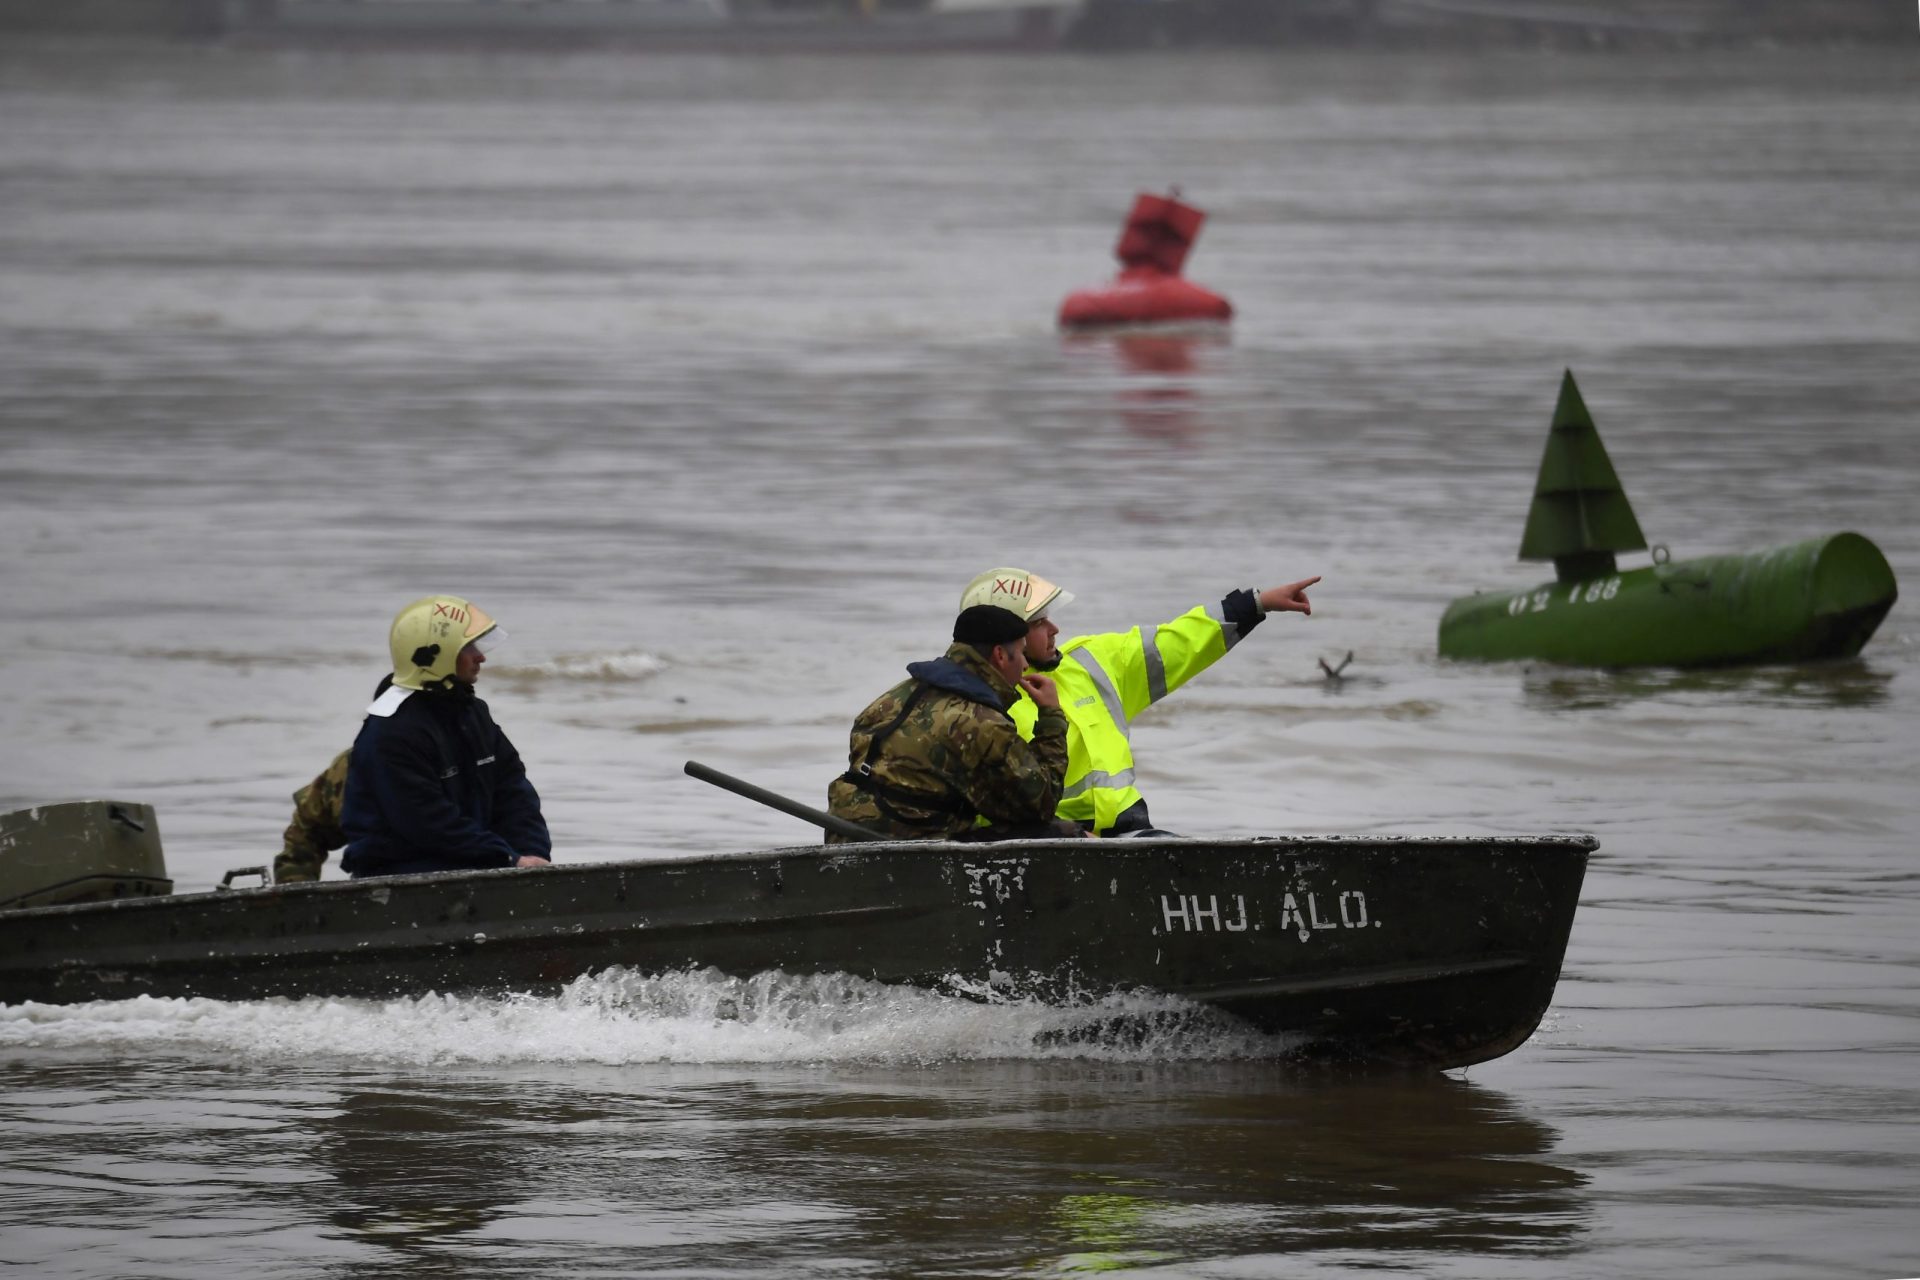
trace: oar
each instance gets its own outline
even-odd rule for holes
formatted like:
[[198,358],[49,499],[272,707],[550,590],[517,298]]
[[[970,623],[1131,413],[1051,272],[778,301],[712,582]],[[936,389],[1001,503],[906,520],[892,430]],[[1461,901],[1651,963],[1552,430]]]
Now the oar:
[[887,837],[846,820],[799,803],[696,762],[689,760],[684,764],[684,772],[691,776],[821,827],[828,831],[856,841],[884,841]]

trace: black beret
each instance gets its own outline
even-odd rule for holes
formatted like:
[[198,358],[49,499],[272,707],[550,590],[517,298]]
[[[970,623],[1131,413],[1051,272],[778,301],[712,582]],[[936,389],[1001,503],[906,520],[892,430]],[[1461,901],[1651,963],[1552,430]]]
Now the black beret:
[[1029,629],[1027,621],[1013,611],[993,605],[973,605],[960,612],[954,626],[953,639],[957,643],[999,645],[1025,638]]

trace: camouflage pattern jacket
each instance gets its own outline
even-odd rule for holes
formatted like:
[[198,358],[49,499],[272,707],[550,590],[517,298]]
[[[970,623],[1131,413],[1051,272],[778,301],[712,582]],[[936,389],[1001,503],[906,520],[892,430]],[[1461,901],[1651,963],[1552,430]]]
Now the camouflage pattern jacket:
[[274,861],[275,882],[301,882],[318,880],[329,852],[346,844],[347,838],[341,826],[341,812],[345,792],[350,751],[342,751],[324,771],[294,794],[295,805],[293,819],[283,836],[283,848]]
[[896,839],[947,839],[972,832],[981,816],[995,826],[1014,828],[1050,822],[1061,797],[1067,758],[1067,719],[1058,709],[1040,709],[1028,743],[1005,712],[1019,691],[968,645],[954,644],[941,659],[908,665],[910,679],[889,690],[860,713],[850,735],[849,771],[829,784],[829,810],[835,815]]
[[[294,793],[294,816],[283,836],[283,848],[273,861],[274,882],[308,882],[320,880],[328,853],[347,844],[342,817],[351,749],[341,752],[314,780]],[[391,674],[379,680],[372,695],[377,700],[392,684]]]

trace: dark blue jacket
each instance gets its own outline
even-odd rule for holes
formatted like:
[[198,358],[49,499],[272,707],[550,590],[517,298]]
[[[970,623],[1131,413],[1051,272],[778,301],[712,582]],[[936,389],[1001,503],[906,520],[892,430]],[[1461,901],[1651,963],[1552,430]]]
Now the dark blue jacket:
[[353,747],[340,822],[348,840],[340,865],[355,878],[420,872],[508,867],[521,855],[550,856],[551,842],[537,796],[516,750],[492,720],[483,700],[457,692],[415,692],[388,717],[367,716]]

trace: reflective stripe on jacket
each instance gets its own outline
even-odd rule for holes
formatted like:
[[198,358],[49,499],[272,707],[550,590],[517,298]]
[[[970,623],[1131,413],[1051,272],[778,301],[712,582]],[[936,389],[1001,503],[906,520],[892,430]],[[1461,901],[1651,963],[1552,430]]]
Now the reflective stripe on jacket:
[[[1217,606],[1197,606],[1168,622],[1117,632],[1071,638],[1061,645],[1063,662],[1050,674],[1059,689],[1061,705],[1069,720],[1067,773],[1058,816],[1092,826],[1100,834],[1111,829],[1119,815],[1143,798],[1135,785],[1135,767],[1129,738],[1132,719],[1223,657],[1262,618],[1249,592],[1235,592]],[[1009,711],[1023,737],[1030,736],[1038,709],[1024,691]]]

